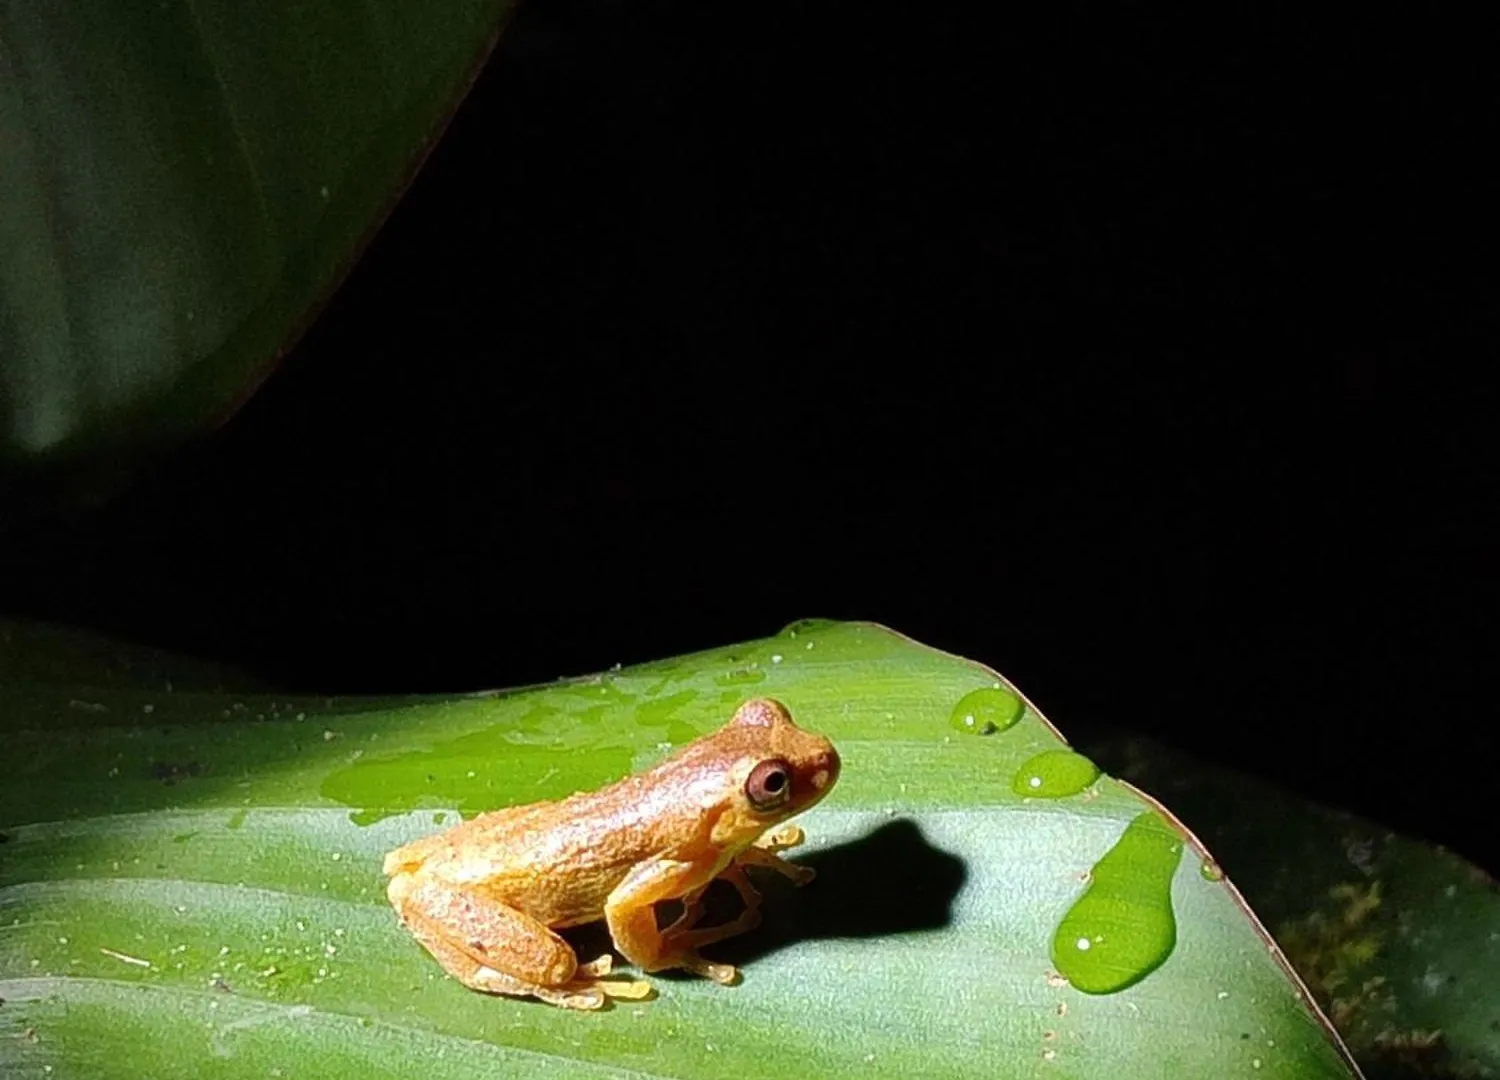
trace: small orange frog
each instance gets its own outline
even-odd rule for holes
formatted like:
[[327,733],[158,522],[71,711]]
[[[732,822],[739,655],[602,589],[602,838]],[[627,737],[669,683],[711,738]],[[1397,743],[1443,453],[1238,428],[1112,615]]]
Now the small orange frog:
[[[702,960],[697,949],[757,926],[760,898],[745,874],[746,865],[774,869],[801,885],[813,877],[812,869],[782,860],[777,853],[802,842],[803,832],[795,826],[767,830],[820,801],[839,776],[840,758],[829,740],[798,728],[780,702],[760,698],[743,704],[724,727],[687,745],[656,767],[593,792],[481,814],[444,832],[405,845],[384,857],[389,899],[409,930],[454,978],[477,991],[533,997],[567,1008],[600,1009],[607,996],[638,999],[650,992],[646,982],[611,979],[609,953],[583,965],[555,930],[604,919],[617,950],[645,973],[679,967],[727,984],[737,977],[733,966]],[[705,889],[719,876],[734,886],[746,906],[738,918],[723,925],[695,930]],[[683,902],[683,914],[665,930],[658,929],[655,903],[673,899]]]

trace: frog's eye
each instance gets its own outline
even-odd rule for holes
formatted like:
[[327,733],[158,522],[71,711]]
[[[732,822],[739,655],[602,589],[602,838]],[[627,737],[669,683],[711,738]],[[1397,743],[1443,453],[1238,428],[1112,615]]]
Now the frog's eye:
[[787,762],[779,758],[762,761],[755,766],[748,777],[745,786],[745,793],[753,809],[762,812],[773,810],[786,802],[791,795],[791,770]]

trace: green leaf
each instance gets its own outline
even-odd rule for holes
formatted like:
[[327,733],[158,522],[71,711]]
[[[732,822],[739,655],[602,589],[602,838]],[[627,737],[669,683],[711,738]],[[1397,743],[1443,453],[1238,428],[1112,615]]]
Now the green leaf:
[[[1201,872],[1207,856],[1134,789],[1052,753],[1067,749],[1048,723],[995,673],[867,624],[798,623],[773,639],[510,693],[393,702],[305,701],[115,687],[81,710],[61,687],[7,684],[0,691],[0,720],[13,764],[0,810],[0,1066],[90,1077],[520,1075],[598,1076],[1351,1077],[1341,1047],[1227,882]],[[811,839],[794,854],[820,871],[802,890],[769,880],[763,926],[708,953],[743,966],[743,982],[728,989],[694,977],[652,976],[657,997],[588,1015],[473,993],[449,979],[397,922],[383,898],[382,853],[478,810],[556,797],[614,779],[721,725],[739,703],[758,694],[782,699],[804,727],[829,734],[845,759],[839,786],[802,821]],[[586,956],[607,942],[594,927],[574,936]]]
[[432,7],[386,0],[326,0],[316,4],[206,0],[97,5],[0,0],[0,330],[0,456],[61,459],[180,439],[233,408],[346,269],[487,54],[512,0],[459,0]]

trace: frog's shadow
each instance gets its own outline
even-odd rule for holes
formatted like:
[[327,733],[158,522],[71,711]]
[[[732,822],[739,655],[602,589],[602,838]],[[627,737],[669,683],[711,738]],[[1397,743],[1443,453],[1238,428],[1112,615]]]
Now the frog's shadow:
[[[932,845],[913,820],[899,818],[856,840],[814,852],[795,860],[816,870],[818,876],[806,886],[794,887],[779,874],[753,871],[754,882],[764,898],[761,925],[750,932],[703,949],[707,958],[743,966],[778,950],[807,940],[868,938],[940,929],[951,923],[953,902],[968,877],[965,861]],[[724,882],[716,882],[706,895],[707,911],[700,925],[708,926],[734,917],[741,908],[736,893]],[[602,922],[565,932],[581,956],[594,955],[611,947]],[[677,904],[662,904],[658,920],[665,925],[681,910]],[[653,978],[694,978],[679,972],[660,972]]]

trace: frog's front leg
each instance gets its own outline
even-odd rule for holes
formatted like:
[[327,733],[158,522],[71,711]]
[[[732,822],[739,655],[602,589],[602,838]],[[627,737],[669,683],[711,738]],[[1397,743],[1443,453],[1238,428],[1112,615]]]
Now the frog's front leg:
[[404,923],[449,974],[466,986],[483,992],[519,996],[532,996],[561,1007],[596,1010],[604,1005],[606,996],[640,997],[650,990],[646,983],[604,980],[611,967],[608,954],[582,966],[569,945],[539,921],[479,891],[458,888],[417,874],[401,873],[392,878],[387,893]]
[[794,825],[787,825],[767,834],[736,856],[734,862],[717,876],[734,887],[745,908],[737,918],[727,923],[701,931],[692,930],[705,911],[701,900],[707,884],[683,897],[684,911],[662,934],[668,941],[680,941],[685,947],[694,949],[747,932],[759,926],[762,897],[744,872],[745,866],[757,866],[772,870],[790,879],[794,885],[804,885],[816,876],[815,869],[778,858],[778,852],[800,845],[806,837],[802,829]]
[[605,902],[604,913],[613,941],[622,954],[644,972],[682,968],[726,984],[734,981],[738,973],[733,966],[706,961],[699,957],[691,934],[677,933],[665,934],[657,928],[655,905],[662,900],[684,899],[685,915],[674,924],[674,928],[695,921],[699,911],[698,898],[713,878],[716,867],[712,859],[697,861],[658,859],[636,866],[612,892]]
[[[800,886],[809,883],[816,875],[816,871],[811,867],[790,862],[779,857],[779,852],[801,845],[805,838],[804,830],[795,825],[785,825],[760,838],[754,845],[742,851],[736,859],[739,866],[752,865],[772,870],[790,879],[794,885]],[[741,895],[749,905],[750,901],[741,888]]]

